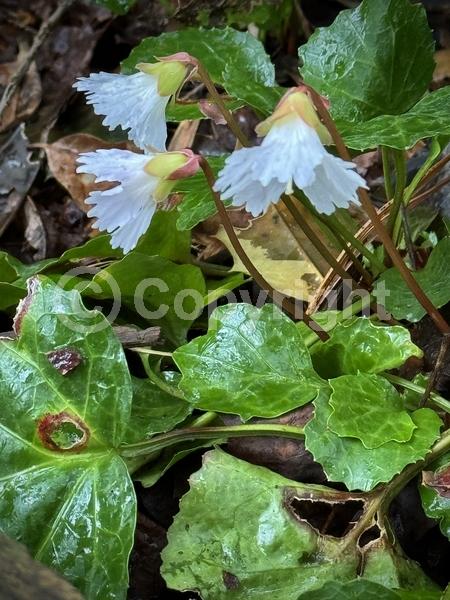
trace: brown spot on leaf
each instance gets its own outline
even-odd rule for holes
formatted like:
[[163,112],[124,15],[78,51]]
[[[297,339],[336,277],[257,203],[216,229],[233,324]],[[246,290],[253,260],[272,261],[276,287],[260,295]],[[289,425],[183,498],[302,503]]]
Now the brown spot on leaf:
[[223,571],[223,580],[224,584],[228,591],[229,590],[233,590],[237,589],[240,585],[240,581],[239,581],[238,577],[231,573],[226,571]]
[[39,284],[39,279],[36,277],[31,277],[27,282],[27,290],[28,288],[27,296],[19,302],[17,309],[16,314],[13,321],[13,329],[16,335],[19,336],[21,332],[21,328],[23,319],[27,313],[31,305],[35,293],[38,288]]
[[37,431],[42,444],[50,450],[64,452],[78,452],[87,446],[90,435],[90,431],[84,422],[78,417],[64,411],[56,414],[45,414],[38,422]]
[[448,466],[435,472],[429,471],[424,471],[422,475],[422,481],[425,486],[432,488],[436,491],[438,495],[446,498],[450,498],[450,466]]
[[59,371],[62,375],[66,375],[79,366],[82,361],[82,357],[78,350],[68,347],[66,347],[47,353],[47,357],[52,366]]

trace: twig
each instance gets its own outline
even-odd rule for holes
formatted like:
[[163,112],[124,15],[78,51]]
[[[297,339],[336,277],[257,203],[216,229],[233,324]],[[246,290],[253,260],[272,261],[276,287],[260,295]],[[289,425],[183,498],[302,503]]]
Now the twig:
[[38,31],[28,52],[21,63],[18,68],[12,76],[4,91],[3,95],[0,101],[0,122],[4,113],[18,86],[26,74],[37,52],[62,15],[68,7],[72,4],[74,0],[61,0],[57,7],[47,20],[42,23]]
[[450,346],[450,334],[444,334],[442,340],[437,359],[433,370],[430,376],[423,396],[420,403],[420,407],[424,407],[429,399],[444,362],[447,352]]
[[[139,330],[133,327],[121,326],[113,326],[113,330],[119,339],[122,345],[126,348],[148,347],[156,344],[156,343],[161,341],[161,331],[160,327],[151,327],[143,330]],[[7,331],[9,332],[0,333],[0,339],[14,340],[17,337],[14,331]]]

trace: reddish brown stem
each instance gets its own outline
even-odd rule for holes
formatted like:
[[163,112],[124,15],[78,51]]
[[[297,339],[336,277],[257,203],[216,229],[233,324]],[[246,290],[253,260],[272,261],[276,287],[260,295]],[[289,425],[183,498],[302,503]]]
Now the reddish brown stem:
[[[444,334],[450,333],[450,327],[418,283],[406,265],[392,240],[385,229],[381,220],[368,195],[366,190],[360,188],[358,191],[359,198],[362,205],[370,219],[378,235],[395,266],[416,298],[433,320],[440,331]],[[309,87],[310,93],[317,111],[323,122],[328,129],[339,154],[345,161],[351,161],[351,157],[336,126],[329,113],[321,97],[316,91]]]
[[[228,237],[235,251],[253,279],[259,285],[262,290],[266,290],[274,302],[289,312],[293,318],[297,318],[297,310],[294,302],[277,291],[271,285],[256,268],[245,252],[235,232],[226,209],[222,202],[218,193],[214,190],[215,178],[214,174],[209,164],[203,156],[200,161],[200,165],[210,188],[218,212]],[[330,336],[303,310],[301,317],[305,324],[313,330],[323,342],[327,340]]]

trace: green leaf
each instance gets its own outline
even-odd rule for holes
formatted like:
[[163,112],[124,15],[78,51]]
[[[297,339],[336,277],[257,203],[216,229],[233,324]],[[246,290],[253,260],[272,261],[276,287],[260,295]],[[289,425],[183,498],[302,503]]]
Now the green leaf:
[[17,285],[9,283],[0,282],[0,310],[4,310],[11,307],[16,305],[24,296],[26,292],[25,287],[21,285]]
[[188,28],[174,32],[164,33],[157,37],[145,38],[122,64],[123,72],[128,73],[132,72],[138,62],[154,62],[156,58],[173,54],[177,52],[187,52],[202,62],[215,83],[222,85],[231,96],[246,103],[265,114],[270,114],[284,91],[276,86],[274,68],[261,43],[249,33],[237,31],[231,28],[217,29]]
[[[331,537],[321,543],[317,531],[304,521],[294,517],[289,507],[289,498],[313,497],[317,493],[327,493],[326,488],[301,484],[287,479],[267,469],[241,461],[218,450],[206,453],[202,469],[190,477],[190,490],[180,502],[180,511],[168,533],[169,544],[163,551],[162,573],[169,587],[181,590],[198,590],[204,600],[260,600],[267,597],[273,600],[296,600],[300,593],[314,589],[330,579],[346,580],[355,578],[358,560],[355,553],[339,553],[339,540]],[[340,562],[334,562],[331,558],[333,552],[340,555]]]
[[433,36],[427,21],[425,9],[420,4],[413,4],[408,0],[365,0],[355,9],[342,11],[331,26],[317,29],[299,52],[303,65],[301,72],[305,82],[330,99],[333,117],[341,121],[360,122],[382,115],[396,115],[404,113],[420,100],[427,89],[432,77],[434,66],[433,54],[434,48]]
[[160,325],[169,339],[176,345],[184,343],[186,334],[192,323],[199,315],[203,309],[206,290],[205,282],[200,269],[192,265],[179,265],[159,256],[150,256],[134,251],[94,276],[91,286],[84,290],[84,294],[103,299],[113,299],[120,306],[121,301],[151,324]]
[[390,441],[405,442],[410,440],[416,427],[411,417],[405,409],[402,398],[395,388],[385,379],[379,376],[361,373],[357,375],[344,375],[330,381],[332,392],[330,403],[332,410],[327,425],[329,429],[340,437],[356,438],[362,441],[363,445],[369,449],[377,448]]
[[324,383],[314,372],[309,354],[294,323],[273,305],[267,305],[260,309],[247,304],[233,304],[217,308],[211,316],[208,333],[179,348],[174,352],[173,357],[183,376],[180,385],[188,401],[198,408],[220,412],[239,414],[245,421],[254,416],[265,417],[275,417],[307,403],[315,397],[318,390]]
[[124,14],[128,12],[132,7],[135,4],[136,0],[95,0],[96,3],[107,8],[116,14]]
[[308,592],[299,596],[298,600],[409,600],[407,599],[416,600],[439,600],[441,593],[428,590],[392,590],[378,583],[362,578],[348,582],[328,581],[322,588]]
[[427,516],[438,521],[443,534],[450,540],[450,455],[446,454],[437,463],[433,465],[432,470],[423,472],[422,477],[422,483],[419,487],[423,507]]
[[107,599],[125,599],[128,581],[128,558],[133,543],[136,513],[134,490],[125,465],[115,450],[121,441],[128,422],[131,405],[131,381],[123,351],[109,324],[99,312],[86,311],[77,293],[64,291],[45,278],[32,280],[28,297],[19,308],[15,326],[20,335],[16,341],[0,340],[0,445],[2,449],[2,475],[0,483],[0,531],[26,544],[34,557],[59,571],[84,593],[88,600]]
[[408,464],[421,460],[426,456],[432,445],[439,436],[439,431],[442,424],[435,412],[429,409],[419,409],[410,415],[416,427],[411,438],[408,442],[401,443],[390,441],[375,449],[367,449],[359,439],[340,437],[329,429],[327,425],[332,409],[329,404],[326,391],[322,391],[314,401],[315,409],[314,417],[305,427],[305,446],[313,455],[316,461],[321,464],[330,481],[342,482],[351,490],[369,491],[380,483],[388,481]]
[[[178,214],[177,226],[180,231],[189,230],[216,213],[216,207],[202,170],[193,176],[188,178],[179,180],[174,188],[174,192],[182,194],[183,198],[181,203],[177,206]],[[206,157],[216,177],[218,173],[223,167],[227,156],[221,156],[217,157]]]
[[413,356],[420,357],[424,354],[411,340],[409,331],[405,328],[400,326],[387,326],[374,324],[369,318],[360,317],[341,322],[332,331],[330,337],[326,342],[317,346],[313,355],[313,363],[316,370],[321,376],[328,379],[343,374],[355,374],[359,372],[372,373],[377,373],[401,366],[407,359]]
[[[150,227],[139,242],[135,250],[136,252],[150,256],[157,255],[161,257],[175,262],[186,263],[190,263],[191,259],[190,251],[191,249],[191,234],[187,231],[181,231],[178,227],[178,216],[176,210],[170,211],[159,211],[154,215]],[[189,178],[184,180],[189,182]]]
[[128,427],[122,442],[126,444],[131,444],[139,442],[158,433],[163,433],[171,430],[185,419],[192,411],[191,406],[186,402],[163,391],[149,380],[134,378],[132,379],[133,385],[133,400],[131,412],[131,416]]
[[365,122],[355,124],[343,122],[339,124],[339,129],[347,145],[351,148],[361,150],[372,148],[382,145],[399,149],[405,149],[413,146],[422,139],[450,134],[450,120],[448,116],[448,108],[450,101],[450,87],[444,87],[427,95],[408,111],[399,115],[381,115]]
[[[425,317],[426,312],[404,281],[396,268],[391,268],[384,272],[376,282],[373,292],[378,302],[382,305],[397,319],[404,319],[414,323]],[[438,308],[446,304],[450,299],[450,279],[448,275],[448,262],[450,254],[450,236],[442,239],[432,251],[424,268],[412,273],[431,301]]]

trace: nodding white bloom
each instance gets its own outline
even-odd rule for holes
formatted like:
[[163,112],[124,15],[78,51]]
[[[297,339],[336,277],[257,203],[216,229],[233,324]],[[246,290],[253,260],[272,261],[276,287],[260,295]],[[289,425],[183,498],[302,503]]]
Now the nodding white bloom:
[[319,120],[313,104],[306,92],[301,88],[294,88],[283,97],[273,114],[256,128],[258,135],[265,136],[260,146],[239,149],[228,157],[215,185],[215,190],[220,193],[223,200],[232,199],[232,204],[236,206],[245,205],[247,210],[255,216],[265,212],[271,203],[276,203],[283,193],[293,193],[293,183],[303,191],[317,210],[322,213],[331,214],[338,207],[347,207],[351,201],[358,202],[357,187],[366,187],[365,180],[355,172],[355,164],[341,159],[329,153],[323,145],[332,143],[329,132]]
[[111,233],[111,243],[113,248],[122,248],[125,254],[134,248],[142,234],[148,229],[158,203],[163,202],[171,192],[177,180],[194,174],[199,168],[199,157],[190,150],[171,152],[140,154],[126,150],[112,149],[101,149],[96,151],[80,154],[78,161],[80,165],[76,172],[95,175],[95,182],[114,182],[118,185],[104,191],[92,191],[86,200],[87,205],[92,203],[93,207],[87,215],[98,219],[93,226],[101,230]]
[[136,65],[138,72],[130,75],[101,72],[92,74],[88,77],[81,77],[73,86],[78,90],[86,93],[87,103],[92,105],[96,114],[106,116],[102,123],[112,129],[120,126],[124,130],[129,129],[128,136],[139,148],[148,149],[164,150],[167,137],[167,127],[165,117],[165,110],[171,96],[177,92],[189,74],[193,59],[185,52],[159,59],[158,63],[140,63]]

